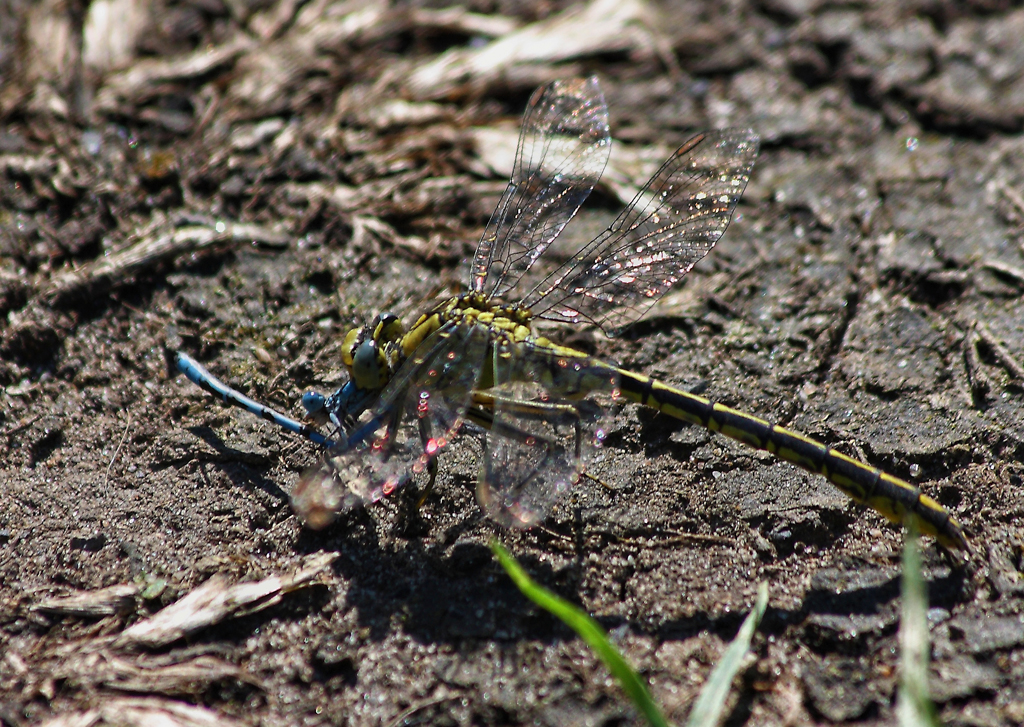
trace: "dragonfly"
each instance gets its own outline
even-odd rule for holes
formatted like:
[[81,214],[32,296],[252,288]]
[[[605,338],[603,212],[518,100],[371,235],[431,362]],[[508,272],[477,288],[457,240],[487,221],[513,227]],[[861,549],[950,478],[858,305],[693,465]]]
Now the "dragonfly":
[[[508,527],[529,527],[541,521],[580,478],[609,433],[607,411],[616,401],[631,401],[761,450],[825,478],[846,495],[896,523],[913,526],[951,550],[969,548],[962,526],[943,506],[911,484],[793,430],[555,343],[536,332],[535,321],[597,327],[611,336],[634,323],[712,249],[728,227],[751,174],[760,144],[756,133],[748,129],[710,130],[683,142],[605,230],[558,265],[536,266],[597,184],[607,164],[611,144],[607,106],[596,77],[553,81],[534,92],[525,111],[511,178],[482,235],[471,264],[466,290],[432,307],[407,328],[393,313],[384,312],[345,334],[341,355],[350,379],[329,397],[312,391],[302,397],[307,422],[296,421],[225,386],[189,355],[178,352],[178,369],[206,391],[324,446],[322,461],[302,475],[292,495],[293,508],[310,528],[325,528],[343,511],[382,499],[419,476],[428,476],[427,493],[438,474],[438,457],[458,434],[472,428],[483,440],[476,499],[491,518]],[[329,425],[330,437],[318,432]]]

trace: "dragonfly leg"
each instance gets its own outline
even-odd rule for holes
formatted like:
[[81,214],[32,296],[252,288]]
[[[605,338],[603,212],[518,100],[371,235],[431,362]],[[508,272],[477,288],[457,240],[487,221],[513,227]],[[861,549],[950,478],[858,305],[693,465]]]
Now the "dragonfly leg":
[[[580,410],[574,403],[560,402],[541,402],[508,396],[501,392],[487,391],[486,400],[489,408],[490,422],[486,428],[491,435],[515,442],[524,447],[518,466],[523,466],[525,462],[532,461],[532,466],[520,472],[507,494],[511,495],[523,487],[528,487],[542,472],[554,467],[566,472],[571,471],[578,477],[582,470],[580,462],[583,448],[584,430]],[[562,427],[571,427],[573,432],[571,445],[556,430]],[[502,416],[496,420],[491,410],[496,404]],[[527,451],[533,454],[526,456]]]
[[[535,419],[544,419],[543,411],[550,412],[554,407],[564,414],[570,409],[575,413],[574,420],[576,457],[581,459],[585,432],[582,424],[583,418],[578,407],[570,404],[548,404],[510,399],[494,395],[489,392],[487,396],[478,395],[474,398],[487,408],[473,407],[467,411],[466,418],[489,432],[494,426],[492,406],[496,399],[504,404],[516,404],[516,412],[522,414],[534,410]],[[499,434],[522,443],[529,437],[534,436],[522,430],[503,423],[500,428]],[[619,488],[584,470],[581,475],[611,492],[621,492]]]
[[467,412],[467,418],[491,432],[521,443],[526,443],[530,440],[538,440],[550,445],[555,442],[550,438],[515,426],[506,422],[495,423],[493,408],[495,403],[499,403],[503,413],[513,414],[518,417],[535,421],[553,421],[557,419],[571,419],[575,434],[575,453],[578,459],[581,453],[583,436],[582,419],[579,410],[575,405],[563,403],[551,403],[522,400],[490,393],[485,397],[478,398],[484,408],[474,407]]
[[438,472],[438,459],[436,454],[431,454],[427,452],[431,439],[432,439],[429,420],[426,418],[419,419],[419,432],[427,460],[426,464],[429,477],[428,481],[422,492],[417,500],[416,506],[417,510],[423,506],[433,489]]
[[[549,447],[554,447],[554,440],[524,430],[507,423],[495,424],[493,406],[496,401],[501,403],[504,411],[512,411],[520,416],[524,416],[540,421],[551,420],[553,415],[572,418],[575,432],[575,442],[576,459],[581,455],[583,432],[579,412],[575,406],[568,404],[556,404],[526,401],[488,394],[473,396],[480,405],[471,407],[466,413],[466,419],[481,427],[487,431],[522,443],[540,441]],[[417,503],[417,507],[421,507],[429,496],[434,486],[438,470],[437,455],[428,456],[427,463],[429,480]],[[425,451],[431,439],[430,423],[425,419],[419,419],[420,438]]]

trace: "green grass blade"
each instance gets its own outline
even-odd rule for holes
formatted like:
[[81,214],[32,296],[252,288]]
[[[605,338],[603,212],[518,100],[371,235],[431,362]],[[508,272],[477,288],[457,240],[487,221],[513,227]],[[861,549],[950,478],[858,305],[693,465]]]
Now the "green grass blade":
[[576,632],[600,658],[618,681],[635,706],[645,717],[650,725],[657,727],[668,727],[664,717],[654,702],[643,680],[636,674],[609,640],[606,633],[597,622],[580,609],[534,582],[504,548],[494,540],[491,547],[497,558],[515,584],[525,596],[537,605],[551,613]]
[[725,706],[725,701],[729,693],[734,678],[740,669],[749,650],[752,638],[765,612],[768,601],[768,582],[762,582],[759,586],[754,608],[744,621],[735,639],[729,646],[712,672],[693,706],[687,721],[687,727],[712,727],[720,722]]
[[902,562],[902,593],[900,639],[901,676],[897,704],[897,716],[900,727],[938,727],[939,723],[928,692],[929,640],[927,617],[927,593],[923,575],[916,527],[911,520],[908,524]]

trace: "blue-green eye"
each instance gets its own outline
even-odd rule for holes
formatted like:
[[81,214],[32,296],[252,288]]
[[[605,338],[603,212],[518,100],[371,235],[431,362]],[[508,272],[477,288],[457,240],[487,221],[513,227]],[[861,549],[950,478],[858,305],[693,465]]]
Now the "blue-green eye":
[[358,387],[362,389],[378,389],[384,385],[382,366],[378,356],[378,349],[375,341],[366,338],[357,348],[354,355],[351,369],[353,379]]

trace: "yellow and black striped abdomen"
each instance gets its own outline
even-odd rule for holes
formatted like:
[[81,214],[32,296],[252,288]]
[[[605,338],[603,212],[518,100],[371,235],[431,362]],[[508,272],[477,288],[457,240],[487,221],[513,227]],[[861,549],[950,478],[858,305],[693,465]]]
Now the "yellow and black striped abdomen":
[[913,522],[920,532],[934,537],[946,547],[967,549],[968,545],[961,526],[944,507],[909,483],[841,453],[809,437],[696,395],[670,387],[652,379],[619,369],[619,390],[624,397],[683,421],[703,427],[755,448],[765,450],[810,472],[822,475],[856,502],[869,506],[893,522],[907,525]]

